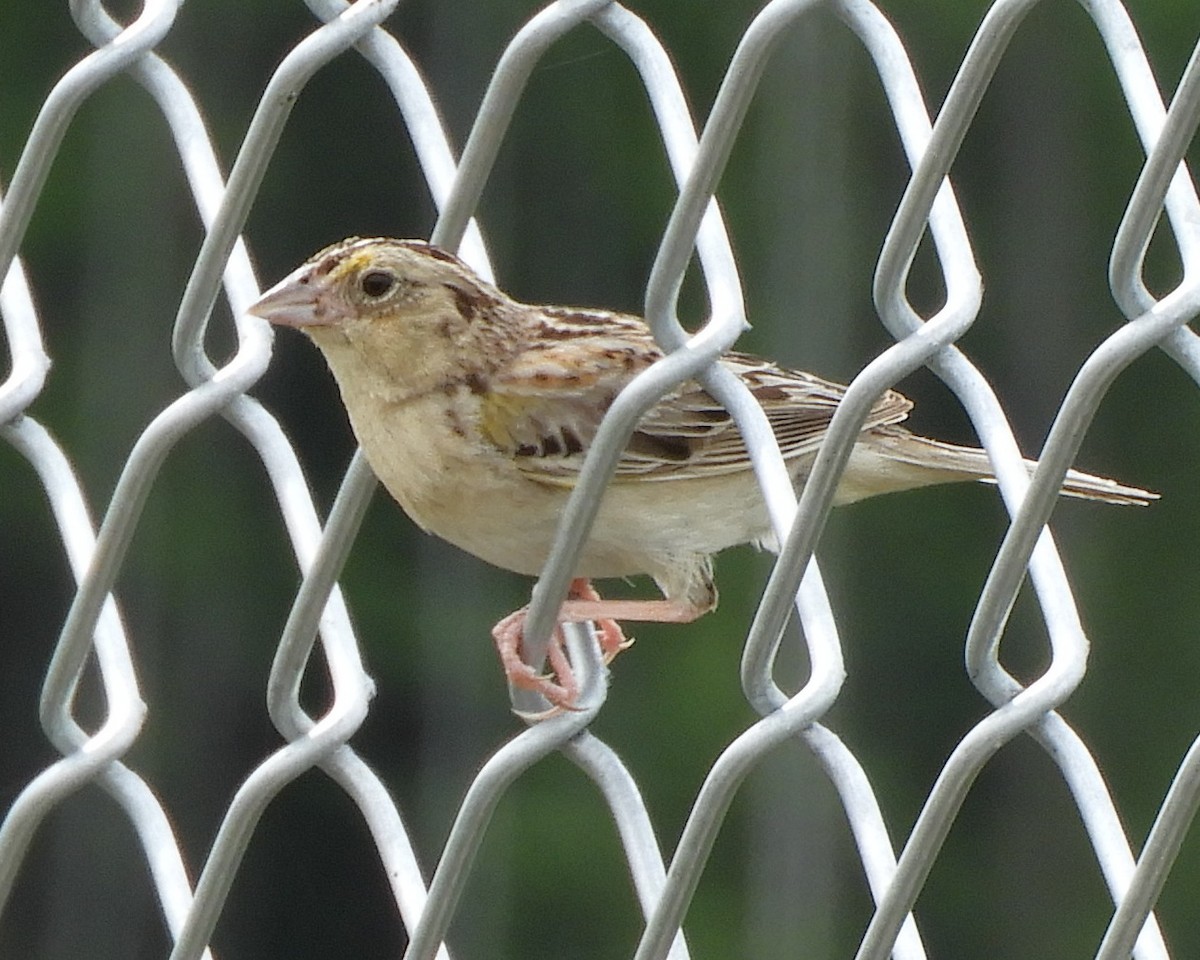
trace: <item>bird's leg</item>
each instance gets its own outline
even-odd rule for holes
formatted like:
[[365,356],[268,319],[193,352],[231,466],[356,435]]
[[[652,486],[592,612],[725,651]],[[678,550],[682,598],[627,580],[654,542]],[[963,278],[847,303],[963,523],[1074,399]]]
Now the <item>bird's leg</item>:
[[536,691],[555,707],[545,715],[552,715],[562,709],[575,709],[574,702],[580,690],[564,648],[565,641],[560,627],[562,623],[591,621],[595,625],[605,665],[634,641],[626,638],[616,619],[656,622],[690,623],[708,609],[686,600],[603,600],[586,578],[576,578],[570,585],[567,599],[560,608],[547,651],[551,674],[541,674],[526,662],[521,656],[528,608],[522,608],[497,623],[492,632],[507,679],[516,687]]
[[613,618],[589,614],[576,609],[576,604],[606,604],[587,578],[576,578],[571,583],[568,593],[568,599],[560,610],[559,622],[576,622],[582,620],[593,621],[597,630],[599,643],[605,665],[609,664],[618,654],[633,644],[633,638],[626,638],[619,624]]
[[597,593],[588,580],[580,578],[573,581],[569,596],[560,609],[559,622],[594,621],[601,635],[600,641],[606,664],[634,642],[626,638],[616,620],[628,620],[638,622],[691,623],[713,606],[701,606],[688,599],[639,600],[633,599],[603,600]]

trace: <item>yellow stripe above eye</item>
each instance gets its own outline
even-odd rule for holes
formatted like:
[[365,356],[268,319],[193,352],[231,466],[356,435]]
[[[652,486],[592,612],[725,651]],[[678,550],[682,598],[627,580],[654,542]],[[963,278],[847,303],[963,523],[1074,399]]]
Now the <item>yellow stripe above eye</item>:
[[353,272],[373,266],[378,262],[378,255],[375,250],[368,248],[349,251],[343,255],[339,264],[334,268],[333,273],[344,274]]

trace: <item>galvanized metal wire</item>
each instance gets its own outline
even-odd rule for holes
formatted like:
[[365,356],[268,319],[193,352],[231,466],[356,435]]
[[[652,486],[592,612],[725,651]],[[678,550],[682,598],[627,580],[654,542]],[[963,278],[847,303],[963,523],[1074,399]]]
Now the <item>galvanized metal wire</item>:
[[[1093,754],[1057,711],[1085,677],[1088,643],[1048,522],[1062,481],[1107,390],[1133,360],[1158,347],[1200,385],[1200,340],[1187,326],[1200,312],[1200,202],[1183,158],[1200,122],[1200,46],[1166,109],[1127,11],[1118,0],[1082,0],[1109,57],[1147,157],[1112,249],[1112,296],[1129,321],[1097,347],[1078,371],[1029,478],[1001,404],[957,343],[978,315],[983,289],[973,250],[948,174],[1010,40],[1036,0],[997,0],[987,13],[936,117],[930,117],[904,46],[879,6],[867,0],[771,0],[746,29],[699,131],[667,51],[634,9],[604,0],[557,0],[534,14],[503,51],[457,164],[420,69],[384,24],[397,0],[309,0],[319,25],[282,59],[259,101],[226,180],[189,86],[155,51],[172,30],[178,0],[148,0],[132,23],[119,25],[98,2],[72,0],[70,13],[96,49],[65,73],[45,99],[0,206],[0,301],[10,365],[0,391],[0,435],[33,466],[78,585],[45,678],[39,719],[59,758],[25,783],[0,824],[0,916],[38,829],[63,800],[90,782],[112,794],[139,838],[178,960],[203,957],[263,812],[300,774],[319,768],[351,797],[372,835],[408,936],[407,960],[450,956],[444,941],[499,799],[528,768],[560,750],[589,776],[614,817],[646,923],[635,960],[690,956],[682,925],[729,807],[748,774],[788,742],[811,751],[835,789],[851,828],[876,910],[858,948],[858,960],[925,957],[913,908],[971,785],[1001,746],[1025,732],[1046,752],[1067,784],[1113,899],[1113,917],[1096,957],[1166,958],[1169,953],[1152,911],[1200,803],[1200,740],[1185,755],[1140,856],[1135,856]],[[481,764],[427,885],[396,802],[350,744],[369,711],[373,691],[337,581],[376,484],[361,454],[356,456],[324,524],[308,493],[297,457],[272,413],[247,394],[272,360],[272,336],[264,323],[243,313],[259,289],[242,232],[277,143],[308,81],[336,57],[361,55],[388,83],[440,215],[431,237],[491,276],[481,228],[472,218],[531,73],[560,38],[589,23],[630,59],[646,90],[679,191],[645,290],[645,314],[670,356],[638,377],[611,407],[562,519],[552,555],[533,592],[526,640],[538,660],[616,460],[642,414],[679,381],[696,377],[729,409],[750,442],[755,467],[781,548],[744,646],[742,686],[759,719],[731,740],[708,771],[678,843],[665,862],[636,781],[614,751],[588,730],[605,701],[605,672],[588,629],[568,630],[569,650],[585,681],[580,709],[531,726]],[[764,416],[748,391],[714,363],[746,326],[740,278],[715,193],[765,69],[783,36],[818,5],[832,9],[872,58],[912,172],[878,259],[873,296],[881,320],[896,341],[855,376],[798,501]],[[991,457],[1011,521],[978,602],[964,648],[969,677],[994,708],[960,739],[897,853],[866,769],[824,720],[846,675],[838,626],[815,556],[838,480],[864,419],[881,393],[925,364],[957,395]],[[113,590],[163,462],[180,440],[213,415],[223,416],[243,435],[267,471],[303,579],[266,683],[268,713],[285,742],[243,779],[192,885],[167,813],[148,782],[124,759],[154,713],[142,696]],[[26,412],[45,387],[50,368],[37,309],[17,254],[66,132],[82,104],[122,72],[148,90],[170,129],[206,232],[175,318],[172,351],[188,388],[161,410],[137,438],[97,526],[62,445]],[[1033,682],[1021,683],[1004,667],[999,644],[1018,589],[1030,581],[1049,635],[1049,664]],[[1149,238],[1165,213],[1184,269],[1175,288],[1156,297],[1141,276]],[[909,269],[924,237],[930,237],[946,294],[940,309],[924,315],[908,301]],[[692,255],[699,259],[711,309],[694,336],[677,321],[676,298]],[[785,691],[775,677],[777,655],[790,617],[800,621],[809,675],[799,690]],[[299,686],[318,642],[331,679],[333,700],[319,716],[302,706]],[[208,316],[223,295],[235,316],[236,350],[220,363],[206,353]],[[76,693],[90,657],[98,664],[106,712],[98,725],[81,723]],[[537,707],[514,690],[516,709]]]

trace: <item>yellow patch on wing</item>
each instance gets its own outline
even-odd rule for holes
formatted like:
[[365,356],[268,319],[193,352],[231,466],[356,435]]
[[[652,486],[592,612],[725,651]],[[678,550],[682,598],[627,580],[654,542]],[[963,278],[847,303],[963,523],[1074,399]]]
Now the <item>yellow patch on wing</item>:
[[481,429],[486,439],[500,449],[515,455],[518,448],[534,439],[531,434],[532,420],[538,405],[536,398],[491,390],[484,396],[481,409]]

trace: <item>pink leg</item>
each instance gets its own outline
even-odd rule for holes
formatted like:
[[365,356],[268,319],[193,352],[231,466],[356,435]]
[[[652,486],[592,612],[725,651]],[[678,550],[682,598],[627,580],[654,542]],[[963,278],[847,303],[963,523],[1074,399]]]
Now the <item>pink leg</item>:
[[[689,623],[706,611],[683,600],[602,600],[587,578],[578,578],[572,581],[567,599],[559,610],[558,623],[591,621],[595,624],[605,664],[634,642],[625,637],[616,619],[656,622]],[[578,683],[565,652],[562,631],[556,627],[546,652],[552,675],[541,675],[523,660],[521,653],[527,608],[523,608],[499,621],[492,631],[507,679],[516,687],[535,691],[545,697],[554,707],[543,716],[550,716],[564,709],[572,709],[579,692]]]
[[619,624],[613,619],[605,617],[575,616],[564,616],[565,612],[578,602],[601,604],[605,603],[587,578],[576,578],[571,584],[568,593],[568,599],[560,611],[560,622],[567,622],[586,619],[594,621],[598,634],[598,638],[605,665],[612,662],[616,655],[632,645],[634,640],[625,636]]

